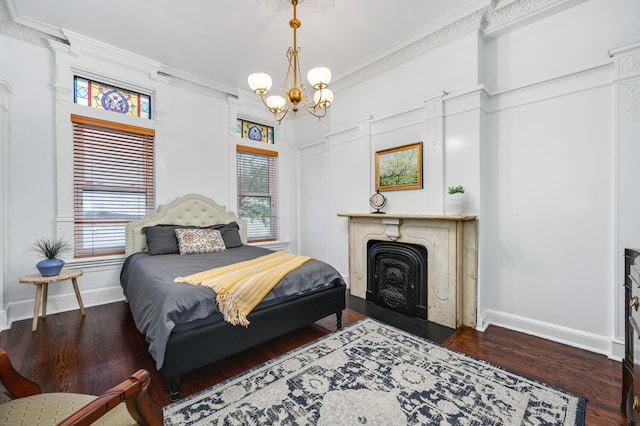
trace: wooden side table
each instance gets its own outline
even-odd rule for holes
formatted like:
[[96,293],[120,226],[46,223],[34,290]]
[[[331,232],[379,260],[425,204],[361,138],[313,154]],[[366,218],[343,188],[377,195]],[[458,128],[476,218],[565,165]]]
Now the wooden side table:
[[40,299],[42,294],[43,307],[42,308],[42,317],[46,318],[46,312],[48,288],[49,283],[67,280],[71,280],[82,315],[85,316],[85,311],[77,282],[77,278],[83,274],[83,270],[79,269],[62,269],[58,275],[50,276],[43,276],[39,273],[35,273],[21,277],[19,280],[20,283],[28,283],[36,285],[36,293],[34,305],[34,311],[32,331],[37,331],[38,320],[40,307]]

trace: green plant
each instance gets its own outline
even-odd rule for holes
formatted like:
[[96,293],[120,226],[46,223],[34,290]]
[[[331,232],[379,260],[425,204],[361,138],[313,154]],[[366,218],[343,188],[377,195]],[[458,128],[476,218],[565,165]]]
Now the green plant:
[[63,239],[55,239],[43,238],[41,239],[37,239],[31,248],[31,251],[38,254],[43,256],[48,259],[57,259],[61,255],[67,252],[71,251],[72,247],[70,243]]
[[461,194],[465,192],[465,190],[463,186],[461,185],[457,186],[452,186],[448,187],[448,193],[450,194],[461,193]]

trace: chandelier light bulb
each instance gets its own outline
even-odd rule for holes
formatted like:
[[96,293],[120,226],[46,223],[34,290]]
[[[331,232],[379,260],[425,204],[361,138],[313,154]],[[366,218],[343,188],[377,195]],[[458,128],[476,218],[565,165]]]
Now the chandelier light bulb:
[[330,89],[317,90],[314,95],[314,100],[315,104],[325,109],[330,107],[333,100],[333,93]]
[[248,76],[248,83],[252,91],[257,94],[264,94],[268,92],[271,88],[272,84],[272,79],[268,74],[264,73],[254,73]]
[[276,95],[272,96],[267,97],[266,102],[267,107],[273,112],[279,112],[283,110],[286,103],[286,101],[284,97]]
[[318,89],[327,87],[331,79],[331,72],[328,68],[324,67],[317,67],[308,71],[307,78],[310,84],[314,89]]

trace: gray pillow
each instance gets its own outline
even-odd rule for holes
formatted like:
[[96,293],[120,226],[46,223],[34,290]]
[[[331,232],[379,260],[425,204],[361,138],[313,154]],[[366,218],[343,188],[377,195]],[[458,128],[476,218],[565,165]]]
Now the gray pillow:
[[147,253],[151,255],[172,254],[179,252],[178,242],[175,233],[175,229],[186,226],[166,224],[161,224],[153,226],[143,227],[142,230],[146,237],[147,245]]
[[223,226],[224,227],[218,230],[220,231],[226,247],[229,248],[239,247],[243,245],[239,232],[239,225],[234,221],[228,224]]
[[235,221],[228,224],[218,224],[204,227],[169,224],[160,224],[141,228],[145,234],[147,242],[147,253],[151,255],[172,254],[180,252],[177,238],[175,234],[175,229],[182,228],[189,228],[216,229],[220,232],[225,244],[226,248],[231,248],[238,247],[243,245],[239,232],[239,227]]

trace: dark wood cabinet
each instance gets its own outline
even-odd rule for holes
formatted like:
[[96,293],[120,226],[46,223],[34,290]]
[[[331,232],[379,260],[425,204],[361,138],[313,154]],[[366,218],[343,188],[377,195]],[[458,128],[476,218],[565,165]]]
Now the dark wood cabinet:
[[[625,249],[625,346],[625,354],[622,364],[623,381],[622,388],[622,408],[626,413],[630,425],[640,425],[640,312],[638,311],[640,303],[640,249]],[[635,382],[635,376],[638,376],[639,380]]]

